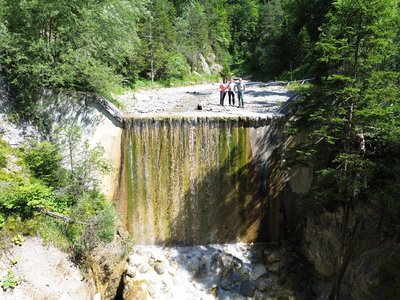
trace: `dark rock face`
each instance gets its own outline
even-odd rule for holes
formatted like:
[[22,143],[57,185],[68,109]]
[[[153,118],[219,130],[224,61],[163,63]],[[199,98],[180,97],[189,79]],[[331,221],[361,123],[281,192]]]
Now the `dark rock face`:
[[252,281],[242,281],[240,287],[240,294],[244,296],[245,297],[252,297],[256,288],[256,284]]

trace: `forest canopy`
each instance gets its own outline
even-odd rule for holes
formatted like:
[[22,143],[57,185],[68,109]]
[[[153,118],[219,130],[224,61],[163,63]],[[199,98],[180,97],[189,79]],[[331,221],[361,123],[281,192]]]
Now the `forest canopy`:
[[257,0],[108,0],[97,1],[89,0],[78,1],[56,0],[43,1],[31,0],[0,0],[0,71],[11,82],[18,100],[24,108],[31,102],[36,90],[42,87],[99,93],[106,95],[117,86],[131,87],[140,79],[167,81],[174,78],[183,78],[189,74],[205,72],[228,76],[232,70],[268,79],[272,79],[290,71],[291,76],[304,77],[310,75],[309,68],[305,67],[311,56],[313,45],[319,38],[321,26],[332,1],[290,0],[261,1]]

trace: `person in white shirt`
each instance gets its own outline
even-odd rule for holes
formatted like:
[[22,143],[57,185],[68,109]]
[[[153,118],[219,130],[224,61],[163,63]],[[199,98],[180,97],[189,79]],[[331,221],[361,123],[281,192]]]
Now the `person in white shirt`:
[[[232,77],[228,86],[228,93],[229,105],[235,105],[235,88],[236,84],[233,79]],[[232,98],[232,102],[231,100]]]

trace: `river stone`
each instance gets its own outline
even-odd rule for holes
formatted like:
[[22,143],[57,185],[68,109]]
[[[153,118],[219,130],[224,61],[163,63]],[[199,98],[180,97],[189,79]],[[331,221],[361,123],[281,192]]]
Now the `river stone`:
[[141,248],[137,248],[135,252],[140,256],[144,256],[148,254],[147,251]]
[[232,255],[227,254],[223,254],[220,256],[220,260],[223,267],[226,268],[230,266],[232,261]]
[[268,270],[273,273],[279,274],[280,270],[280,263],[278,262],[274,263],[273,264],[268,266]]
[[256,286],[254,282],[252,281],[242,281],[240,287],[240,294],[244,296],[245,297],[252,297],[256,288]]
[[148,260],[148,264],[151,266],[153,266],[155,264],[155,260],[154,257],[151,256]]
[[176,274],[176,269],[170,266],[168,269],[168,273],[173,276]]
[[165,273],[166,269],[165,264],[162,262],[157,262],[154,266],[154,270],[160,275],[163,275],[161,274]]
[[260,291],[265,292],[271,289],[271,288],[273,284],[271,279],[269,278],[260,278],[256,281],[257,287]]
[[280,255],[278,251],[273,251],[272,253],[266,256],[266,258],[267,262],[272,263],[279,262],[280,260]]
[[217,253],[213,255],[210,262],[210,266],[209,268],[210,272],[215,274],[216,275],[220,273],[221,271],[222,263],[220,259],[220,253]]
[[156,288],[155,284],[151,283],[148,283],[147,286],[147,291],[151,297],[154,297],[156,292]]
[[243,261],[236,257],[234,257],[232,261],[232,263],[235,269],[238,270],[242,267]]
[[140,265],[139,270],[140,273],[147,273],[149,270],[149,265],[145,263],[144,263]]
[[234,292],[219,291],[217,298],[217,299],[222,300],[246,300],[246,298],[239,294],[233,293]]
[[157,249],[155,250],[151,253],[151,257],[157,262],[161,262],[166,260],[166,258],[164,254],[161,249]]
[[267,270],[265,265],[261,264],[257,264],[250,273],[250,279],[255,280],[267,274]]
[[230,290],[229,289],[230,282],[227,279],[223,278],[224,279],[220,280],[219,285],[222,289],[226,290]]
[[241,278],[241,274],[237,271],[233,269],[230,269],[226,275],[226,279],[231,282],[236,282],[240,280]]
[[128,267],[126,271],[126,275],[130,277],[130,278],[134,278],[136,275],[136,271],[137,269],[131,265],[128,265]]
[[137,254],[134,254],[130,255],[128,260],[130,265],[139,266],[143,261],[143,257]]
[[148,298],[147,292],[145,288],[144,281],[139,281],[129,280],[125,285],[123,293],[123,299],[126,300],[147,300]]

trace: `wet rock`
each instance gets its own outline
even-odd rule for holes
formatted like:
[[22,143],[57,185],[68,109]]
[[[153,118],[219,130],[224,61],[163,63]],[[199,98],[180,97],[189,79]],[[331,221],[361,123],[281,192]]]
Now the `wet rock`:
[[272,263],[279,262],[281,258],[280,259],[280,255],[278,251],[273,251],[273,252],[266,256],[266,259],[268,263]]
[[147,286],[147,291],[151,297],[154,297],[156,293],[156,288],[155,284],[151,283],[150,282]]
[[251,264],[245,263],[244,263],[240,269],[239,271],[242,277],[243,278],[247,278],[248,280],[250,272],[252,271],[252,267]]
[[147,300],[148,298],[148,294],[146,290],[146,286],[144,281],[137,281],[131,280],[126,283],[125,284],[123,295],[123,299],[126,300]]
[[217,299],[224,300],[246,300],[246,298],[239,294],[231,292],[221,291],[218,294],[218,295]]
[[154,265],[154,269],[157,273],[157,274],[161,275],[165,273],[166,271],[166,267],[164,263],[163,262],[159,262]]
[[267,274],[267,270],[265,265],[261,264],[257,264],[250,273],[250,279],[255,280]]
[[164,254],[161,249],[156,249],[158,250],[154,250],[151,254],[151,258],[153,258],[155,262],[161,262],[166,260],[166,258]]
[[220,273],[222,269],[222,263],[220,259],[220,253],[217,253],[213,255],[211,259],[209,269],[211,273],[215,274],[215,275]]
[[264,293],[258,290],[255,290],[254,295],[254,299],[257,300],[264,300],[266,298]]
[[232,264],[235,269],[238,270],[242,267],[243,261],[236,257],[233,257]]
[[140,273],[146,273],[148,272],[150,267],[149,266],[148,264],[144,263],[140,265],[139,270]]
[[175,268],[174,268],[170,266],[168,269],[168,273],[173,276],[177,273],[176,272]]
[[268,270],[273,273],[279,274],[281,269],[280,263],[278,261],[277,263],[273,263],[273,264],[268,266]]
[[233,269],[230,269],[226,275],[226,279],[231,282],[236,282],[240,280],[241,278],[241,274],[237,271]]
[[138,256],[143,256],[147,255],[147,254],[146,250],[145,250],[141,248],[137,248],[135,252],[136,252],[136,254],[140,255]]
[[230,284],[229,280],[228,280],[224,278],[225,279],[220,280],[219,285],[222,289],[227,290],[231,289],[230,288]]
[[154,257],[150,257],[148,260],[148,264],[151,266],[153,266],[155,264],[155,260]]
[[226,268],[230,266],[232,262],[233,257],[232,256],[232,255],[227,254],[223,254],[220,256],[220,260],[223,267]]
[[258,290],[265,292],[270,290],[273,284],[271,279],[269,278],[259,278],[256,282]]
[[143,257],[140,255],[136,254],[132,254],[131,256],[130,254],[128,261],[130,265],[139,266],[142,262],[143,264]]
[[252,297],[256,288],[256,284],[252,281],[242,281],[240,287],[240,294],[245,297]]
[[130,265],[129,265],[126,271],[126,275],[131,278],[133,278],[137,275],[136,274],[137,269],[134,267]]
[[263,258],[263,252],[260,250],[254,250],[250,252],[248,258],[249,256],[249,258],[253,263],[262,262]]
[[187,268],[190,274],[195,275],[197,274],[200,266],[200,262],[198,258],[199,257],[191,257],[188,261],[188,263]]

